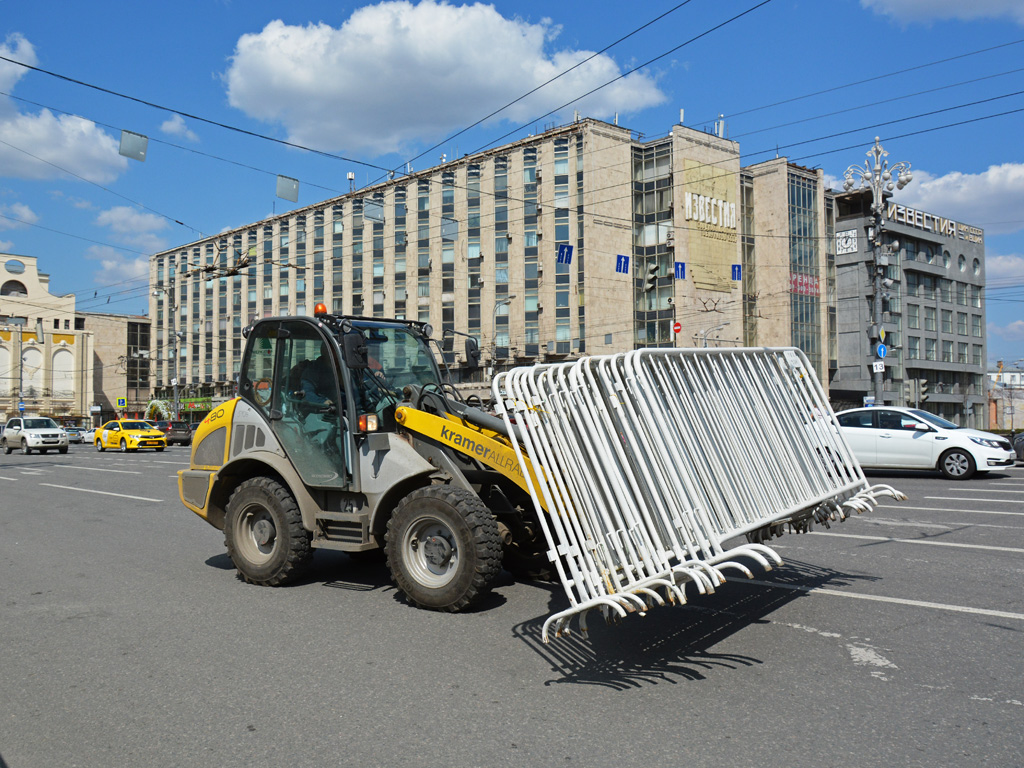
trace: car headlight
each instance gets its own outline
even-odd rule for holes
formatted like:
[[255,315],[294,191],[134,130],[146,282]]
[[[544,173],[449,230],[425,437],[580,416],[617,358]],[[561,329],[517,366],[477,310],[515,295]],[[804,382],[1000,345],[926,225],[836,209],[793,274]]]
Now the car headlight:
[[982,446],[996,449],[1001,448],[1000,441],[996,440],[977,437],[970,437],[971,441]]

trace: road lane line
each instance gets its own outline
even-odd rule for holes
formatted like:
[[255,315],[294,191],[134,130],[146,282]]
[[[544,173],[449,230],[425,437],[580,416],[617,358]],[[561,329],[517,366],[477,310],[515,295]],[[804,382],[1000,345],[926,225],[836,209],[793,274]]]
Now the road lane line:
[[1018,504],[1021,503],[1017,500],[1006,499],[978,498],[953,497],[949,496],[938,497],[932,496],[925,496],[921,498],[932,500],[955,501],[961,502],[965,501],[976,502],[1003,503],[1011,503]]
[[84,492],[112,496],[129,499],[163,503],[163,500],[117,493],[60,485],[44,483],[38,484],[43,486]]
[[896,511],[897,510],[916,510],[933,511],[954,512],[968,514],[981,514],[1011,516],[1024,516],[1024,512],[994,511],[996,510],[966,510],[954,508],[938,508],[928,507],[906,506],[903,505],[897,506],[885,504],[881,504],[876,508]]
[[0,476],[0,479],[15,482],[17,482],[17,479],[3,476]]
[[963,548],[1016,553],[1024,554],[1024,549],[1016,548],[934,541],[932,540],[908,539],[850,534],[835,533],[831,532],[812,531],[809,535],[820,536],[826,536],[874,541],[928,545],[958,548]]
[[998,618],[1024,620],[1024,614],[964,606],[883,596],[879,596],[820,587],[809,587],[801,585],[792,585],[774,582],[732,577],[728,577],[726,581],[742,584],[742,583],[793,590],[811,594],[820,594],[858,599],[955,612],[980,615]]
[[1012,491],[1008,490],[998,490],[979,488],[972,488],[970,492],[985,492],[990,493],[1013,494],[1024,494],[1024,490],[1016,490]]
[[1020,531],[1021,527],[1017,525],[1002,525],[955,521],[943,524],[928,523],[916,520],[899,521],[882,518],[873,517],[860,520],[861,524],[903,527],[914,527],[931,528],[949,531],[960,530],[966,528],[996,528]]
[[110,469],[86,467],[82,466],[69,465],[70,468],[92,471],[110,472],[132,474],[144,474],[139,471]]

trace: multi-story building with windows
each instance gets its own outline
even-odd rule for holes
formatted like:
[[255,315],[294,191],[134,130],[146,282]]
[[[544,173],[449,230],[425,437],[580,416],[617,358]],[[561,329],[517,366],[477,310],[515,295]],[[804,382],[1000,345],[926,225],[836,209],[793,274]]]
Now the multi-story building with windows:
[[880,339],[872,333],[874,290],[872,277],[875,261],[868,241],[873,224],[870,190],[837,195],[837,273],[840,302],[838,337],[841,365],[831,384],[832,397],[858,404],[873,392],[872,363],[885,362],[884,389],[885,402],[914,405],[921,391],[914,382],[926,386],[927,409],[964,426],[988,428],[986,377],[984,233],[981,229],[927,212],[910,209],[889,199],[885,204],[883,242],[897,242],[882,255],[885,282],[881,297],[887,357],[880,362],[876,350]]
[[[397,317],[431,322],[456,379],[485,381],[487,368],[652,346],[737,345],[798,345],[808,353],[824,383],[834,354],[835,299],[830,248],[832,202],[819,172],[792,165],[781,159],[742,170],[738,143],[676,124],[665,137],[645,141],[618,125],[585,119],[506,145],[381,183],[154,255],[151,259],[153,378],[159,396],[170,397],[173,385],[206,403],[231,396],[243,346],[242,327],[257,317],[310,313],[321,300],[335,313]],[[472,373],[464,367],[459,344],[449,331],[468,333],[479,341],[485,369]]]

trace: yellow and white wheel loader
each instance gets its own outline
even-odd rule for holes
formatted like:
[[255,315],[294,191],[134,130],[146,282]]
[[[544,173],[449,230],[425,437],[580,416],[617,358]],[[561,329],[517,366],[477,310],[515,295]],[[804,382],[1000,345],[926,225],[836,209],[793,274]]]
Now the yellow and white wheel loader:
[[[395,584],[412,603],[425,608],[459,612],[486,596],[503,566],[516,575],[559,578],[570,606],[549,618],[543,631],[566,629],[569,618],[597,609],[611,618],[667,602],[685,603],[689,591],[712,593],[729,567],[751,576],[741,559],[767,568],[782,561],[764,542],[786,531],[800,532],[870,508],[879,495],[901,496],[886,485],[870,488],[846,445],[813,372],[798,349],[649,350],[515,369],[492,380],[493,413],[463,402],[444,378],[430,345],[431,326],[417,322],[329,315],[320,304],[314,317],[263,318],[245,331],[247,343],[238,380],[238,397],[212,410],[194,434],[190,468],[179,472],[179,492],[184,505],[224,533],[228,552],[242,579],[258,585],[282,586],[304,574],[317,547],[357,553],[383,549]],[[475,340],[467,340],[467,359],[479,358]]]

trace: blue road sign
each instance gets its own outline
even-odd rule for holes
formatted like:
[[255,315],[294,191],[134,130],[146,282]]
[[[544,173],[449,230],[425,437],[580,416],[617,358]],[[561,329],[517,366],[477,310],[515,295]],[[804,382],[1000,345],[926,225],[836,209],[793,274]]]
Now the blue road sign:
[[675,274],[675,279],[682,280],[686,280],[686,266],[685,262],[674,262]]
[[876,353],[878,358],[883,359],[887,356],[887,348],[885,344],[879,343],[876,348]]
[[126,398],[118,398],[117,401],[117,407],[120,409],[126,408]]
[[731,279],[735,281],[740,281],[742,278],[742,264],[733,264],[731,268],[731,272],[732,274]]
[[18,408],[20,412],[24,412],[25,410],[25,406],[24,402],[19,402],[18,407]]
[[573,246],[566,244],[559,244],[557,251],[557,263],[564,264],[572,264]]
[[629,270],[629,257],[624,255],[617,255],[616,270],[617,273],[628,274]]

